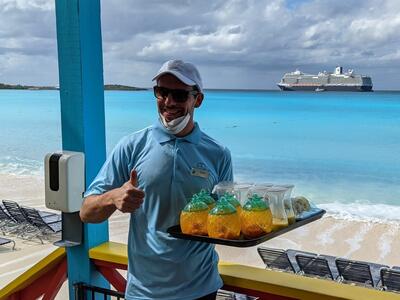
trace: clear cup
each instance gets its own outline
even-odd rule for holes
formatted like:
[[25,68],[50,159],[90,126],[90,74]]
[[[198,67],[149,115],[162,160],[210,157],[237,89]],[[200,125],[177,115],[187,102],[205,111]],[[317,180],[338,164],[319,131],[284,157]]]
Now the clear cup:
[[252,197],[254,193],[255,194],[263,198],[266,203],[269,204],[268,198],[267,195],[267,190],[273,186],[273,184],[271,183],[259,183],[255,184],[250,188],[248,198]]
[[243,206],[246,202],[247,200],[249,195],[249,191],[252,186],[252,184],[248,183],[238,183],[234,185],[234,191],[236,199],[239,200],[240,204]]
[[223,182],[219,182],[218,184],[214,186],[214,188],[212,192],[218,196],[218,200],[219,199],[226,193],[233,195],[234,195],[234,182],[226,181],[221,181]]
[[272,230],[275,231],[284,228],[288,226],[288,220],[286,212],[284,206],[284,198],[287,188],[277,186],[273,186],[268,188],[266,194],[268,198],[271,211],[273,217],[272,226]]
[[284,201],[283,199],[285,211],[287,215],[289,225],[295,223],[295,215],[294,210],[292,205],[291,196],[294,186],[293,184],[281,184],[276,186],[281,187],[282,187],[286,189],[286,191],[284,197]]

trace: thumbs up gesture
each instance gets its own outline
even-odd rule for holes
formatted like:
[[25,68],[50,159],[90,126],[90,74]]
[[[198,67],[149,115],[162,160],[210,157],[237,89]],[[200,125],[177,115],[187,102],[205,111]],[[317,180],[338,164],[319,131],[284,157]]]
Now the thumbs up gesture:
[[135,187],[137,186],[137,174],[136,170],[132,169],[134,170],[131,170],[129,182]]
[[124,213],[131,213],[138,209],[143,202],[143,199],[145,195],[143,191],[137,187],[137,174],[136,170],[132,170],[130,174],[129,180],[123,184],[120,188],[116,189],[114,194],[111,199],[112,199],[113,203],[117,209]]

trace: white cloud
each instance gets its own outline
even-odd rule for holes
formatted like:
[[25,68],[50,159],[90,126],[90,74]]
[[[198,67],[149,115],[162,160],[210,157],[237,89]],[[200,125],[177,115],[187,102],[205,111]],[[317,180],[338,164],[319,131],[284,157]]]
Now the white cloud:
[[43,10],[47,10],[49,11],[54,10],[54,1],[52,0],[0,0],[0,7],[2,7],[4,11],[8,11],[16,9],[21,10],[34,9]]
[[[292,1],[286,0],[216,0],[212,1],[194,0],[111,0],[102,1],[102,26],[105,78],[108,82],[142,85],[148,85],[149,78],[163,61],[169,58],[181,58],[194,62],[204,73],[213,78],[212,82],[204,80],[211,87],[274,88],[282,73],[298,67],[308,72],[317,72],[321,70],[330,70],[338,64],[372,76],[376,87],[387,88],[399,88],[400,76],[392,71],[400,68],[399,50],[400,36],[400,0],[349,0],[345,1],[315,0]],[[55,26],[54,1],[34,0],[0,0],[0,70],[7,58],[23,57],[24,69],[30,69],[33,61],[55,61],[43,67],[43,74],[31,79],[50,83],[58,78],[58,72],[48,66],[57,66]],[[386,68],[389,74],[395,74],[389,81],[377,77]],[[10,81],[2,70],[0,81]],[[236,74],[242,74],[242,87]],[[225,76],[211,76],[214,71]],[[12,81],[19,81],[17,76]]]

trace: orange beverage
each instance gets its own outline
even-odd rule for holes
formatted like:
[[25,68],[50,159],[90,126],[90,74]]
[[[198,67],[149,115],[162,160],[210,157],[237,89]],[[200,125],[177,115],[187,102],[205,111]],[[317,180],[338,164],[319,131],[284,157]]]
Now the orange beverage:
[[209,212],[208,219],[207,223],[208,235],[213,238],[232,239],[239,239],[240,235],[241,225],[239,216],[235,208],[223,197],[217,202],[215,207]]
[[241,216],[241,227],[243,235],[247,238],[254,238],[259,237],[268,233],[272,231],[272,215],[270,209],[262,211],[249,211],[243,210]]
[[246,238],[256,238],[266,234],[272,231],[272,214],[270,209],[266,202],[260,197],[259,198],[255,193],[246,203],[243,207],[241,215],[241,230],[243,234]]
[[192,212],[182,211],[180,217],[180,222],[182,233],[194,235],[207,235],[208,231],[207,232],[207,227],[208,209],[205,210]]
[[183,234],[202,235],[207,235],[208,231],[207,230],[207,221],[209,209],[207,205],[203,202],[197,199],[198,198],[193,198],[185,207],[181,212],[180,217],[180,223],[181,229]]
[[220,215],[209,215],[208,218],[208,225],[207,223],[208,233],[209,237],[215,238],[230,239],[239,239],[240,235],[241,226],[239,217],[236,211],[235,213]]

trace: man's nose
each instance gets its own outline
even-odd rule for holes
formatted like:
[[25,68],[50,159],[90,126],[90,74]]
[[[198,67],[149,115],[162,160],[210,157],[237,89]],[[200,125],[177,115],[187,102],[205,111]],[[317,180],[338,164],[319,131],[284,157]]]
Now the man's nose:
[[171,93],[168,93],[168,94],[165,100],[165,105],[168,106],[174,106],[176,105],[176,101],[175,100],[172,96]]

